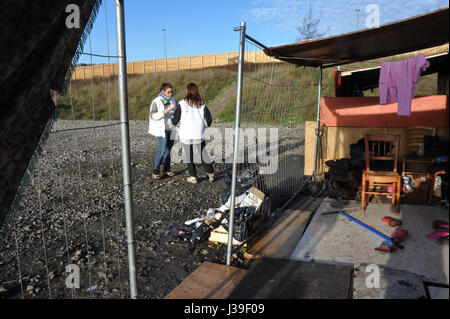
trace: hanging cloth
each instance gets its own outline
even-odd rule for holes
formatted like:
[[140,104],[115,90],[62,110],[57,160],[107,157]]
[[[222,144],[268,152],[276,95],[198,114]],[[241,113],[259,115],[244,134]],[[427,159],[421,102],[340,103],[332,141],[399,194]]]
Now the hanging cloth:
[[381,67],[379,81],[380,104],[389,104],[398,102],[398,116],[409,116],[411,113],[411,101],[414,96],[414,87],[417,82],[421,72],[426,70],[430,64],[426,59],[424,54],[419,54],[416,57],[400,61],[392,62],[382,62]]

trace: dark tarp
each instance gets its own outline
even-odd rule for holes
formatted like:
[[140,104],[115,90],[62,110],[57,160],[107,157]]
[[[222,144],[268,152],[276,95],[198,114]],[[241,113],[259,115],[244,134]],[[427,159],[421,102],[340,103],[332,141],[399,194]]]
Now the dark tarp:
[[266,53],[279,59],[296,65],[317,67],[321,65],[325,67],[336,65],[340,65],[385,57],[423,49],[448,43],[449,39],[449,7],[429,13],[384,25],[377,28],[372,28],[331,37],[275,47],[267,48]]
[[[50,89],[63,93],[70,77],[71,69],[82,49],[83,38],[95,19],[96,13],[101,1],[97,0],[41,0],[37,1],[23,0],[1,0],[0,5],[0,168],[0,227],[11,207],[17,205],[33,165],[35,151],[48,133],[53,122],[55,107],[50,95]],[[80,28],[67,29],[66,24],[67,13],[65,8],[70,4],[76,4],[80,9]]]

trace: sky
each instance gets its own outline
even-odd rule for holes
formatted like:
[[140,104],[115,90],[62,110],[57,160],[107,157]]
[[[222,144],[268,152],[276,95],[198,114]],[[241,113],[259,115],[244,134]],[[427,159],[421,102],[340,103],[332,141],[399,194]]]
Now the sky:
[[[246,21],[246,33],[268,47],[295,43],[299,35],[296,29],[301,23],[310,6],[314,16],[322,16],[318,31],[330,30],[324,36],[337,35],[365,28],[372,12],[369,5],[377,5],[379,12],[379,24],[383,24],[415,16],[449,6],[449,2],[441,0],[282,0],[173,0],[167,1],[145,0],[124,0],[127,62],[165,58],[165,47],[167,58],[217,53],[237,52],[239,45],[239,33],[232,30],[242,21]],[[103,0],[89,38],[85,43],[84,52],[103,55],[117,55],[116,32],[115,0]],[[100,63],[117,62],[114,58],[109,59],[82,55],[77,63]],[[167,38],[164,42],[164,32]]]

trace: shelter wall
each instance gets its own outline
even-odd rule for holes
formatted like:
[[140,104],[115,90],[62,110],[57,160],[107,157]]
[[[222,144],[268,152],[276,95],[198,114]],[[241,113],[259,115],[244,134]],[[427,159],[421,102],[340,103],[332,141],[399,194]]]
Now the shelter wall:
[[[324,163],[329,160],[344,158],[350,158],[350,145],[355,143],[366,134],[377,134],[377,133],[401,135],[400,150],[399,158],[402,159],[406,152],[406,127],[400,127],[323,127],[323,134],[321,139],[323,159],[317,167],[317,171],[328,172],[328,168]],[[316,122],[309,121],[305,123],[305,148],[304,175],[312,175],[314,162],[315,134]],[[449,136],[449,127],[441,127],[437,128],[436,135],[444,140],[448,140]]]

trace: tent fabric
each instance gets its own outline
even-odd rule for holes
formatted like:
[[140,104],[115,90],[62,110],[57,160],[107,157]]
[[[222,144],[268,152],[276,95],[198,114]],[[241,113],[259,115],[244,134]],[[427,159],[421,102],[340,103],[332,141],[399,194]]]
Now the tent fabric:
[[269,48],[266,53],[283,61],[301,66],[324,67],[339,65],[375,59],[432,47],[448,43],[449,35],[449,7],[429,13],[399,21],[379,26],[378,28],[371,28],[321,39],[309,40],[298,43]]
[[[0,5],[0,88],[0,146],[0,227],[11,208],[18,204],[21,192],[26,184],[28,176],[32,170],[35,151],[42,141],[49,133],[55,113],[55,106],[50,94],[50,89],[63,93],[71,75],[71,71],[81,51],[85,36],[93,24],[101,0],[41,0],[37,1],[19,0],[1,0]],[[67,28],[66,19],[68,15],[65,8],[70,4],[78,5],[80,12],[80,28]]]
[[449,116],[448,99],[447,95],[434,95],[430,96],[418,97],[412,99],[411,116],[397,116],[398,103],[383,105],[379,105],[379,97],[325,97],[321,99],[320,117],[322,121],[323,125],[334,127],[409,127],[418,126],[441,127],[449,128]]

